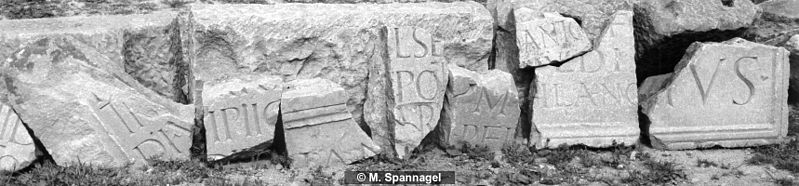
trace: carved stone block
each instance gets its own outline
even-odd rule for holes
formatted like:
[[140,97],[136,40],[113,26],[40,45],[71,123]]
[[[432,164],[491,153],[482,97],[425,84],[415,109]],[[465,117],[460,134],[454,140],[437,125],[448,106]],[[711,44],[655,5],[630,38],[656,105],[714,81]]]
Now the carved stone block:
[[240,151],[268,141],[273,139],[278,116],[282,86],[282,80],[278,77],[252,77],[240,79],[230,79],[222,83],[216,84],[203,92],[204,104],[204,123],[206,130],[206,142],[207,152],[210,159],[219,159]]
[[289,156],[293,161],[291,167],[340,166],[373,156],[380,152],[380,148],[358,126],[353,120],[346,107],[347,94],[340,86],[328,80],[316,78],[317,79],[297,80],[288,83],[282,96],[281,111],[285,133],[286,144]]
[[16,113],[12,110],[10,106],[0,103],[0,171],[16,171],[26,167],[32,163],[37,158],[36,153],[36,148],[30,135]]
[[413,27],[388,27],[384,30],[388,46],[387,53],[388,59],[384,61],[387,68],[386,78],[390,83],[388,98],[389,120],[389,126],[392,126],[394,133],[394,148],[399,158],[404,158],[421,143],[422,139],[433,130],[439,121],[448,79],[448,73],[445,67],[446,62],[439,52],[442,51],[434,44],[432,34],[423,28]]
[[[187,21],[180,26],[188,31],[182,34],[183,40],[193,44],[186,52],[195,53],[191,69],[196,79],[209,83],[234,77],[265,74],[282,76],[286,82],[298,79],[322,78],[330,80],[342,86],[349,96],[346,104],[355,121],[363,128],[370,128],[377,143],[386,149],[393,149],[388,132],[384,111],[386,107],[384,84],[378,83],[384,78],[373,78],[369,76],[383,77],[384,69],[376,70],[373,65],[382,64],[386,43],[380,36],[380,30],[387,25],[401,25],[425,28],[436,36],[434,41],[440,55],[449,59],[446,63],[452,63],[475,71],[488,69],[487,63],[492,45],[491,18],[483,6],[475,2],[455,2],[451,3],[337,4],[305,4],[289,3],[270,5],[241,4],[191,5],[187,12]],[[203,94],[194,91],[192,96],[196,99]],[[212,88],[207,83],[203,88]]]
[[520,114],[520,107],[517,92],[510,74],[497,70],[480,73],[471,71],[455,66],[449,65],[450,81],[446,93],[448,102],[445,106],[447,111],[441,124],[447,137],[448,144],[458,147],[461,142],[466,142],[470,144],[487,146],[493,150],[498,151],[506,144],[514,142],[515,135]]
[[175,103],[152,91],[130,76],[124,69],[124,34],[126,30],[133,30],[171,17],[157,13],[149,15],[106,16],[98,17],[74,17],[9,21],[1,22],[0,39],[0,75],[8,89],[8,103],[14,107],[20,117],[34,132],[58,165],[81,163],[101,166],[120,167],[131,163],[142,164],[145,158],[158,157],[165,159],[189,159],[194,115],[194,107]]
[[561,16],[558,12],[538,12],[528,8],[521,8],[514,11],[516,22],[516,36],[519,53],[520,67],[523,68],[529,66],[533,67],[547,65],[553,62],[564,62],[570,59],[588,52],[592,47],[591,42],[582,28],[574,19]]
[[635,68],[632,17],[632,11],[617,11],[600,37],[597,48],[558,67],[554,66],[546,66],[535,69],[536,77],[535,83],[536,91],[532,100],[532,122],[535,128],[531,135],[531,144],[539,148],[556,147],[562,144],[572,145],[577,144],[599,147],[611,146],[614,142],[630,145],[635,143],[639,135],[639,129],[637,115],[637,92]]
[[[787,136],[788,118],[787,93],[789,72],[788,51],[782,48],[753,43],[739,38],[720,43],[695,43],[691,45],[683,59],[675,68],[674,74],[664,81],[659,81],[661,85],[649,87],[657,88],[653,94],[641,102],[642,111],[650,120],[649,132],[653,144],[661,144],[660,148],[673,149],[685,149],[711,147],[718,145],[725,147],[742,147],[775,143]],[[657,79],[646,79],[653,85]]]

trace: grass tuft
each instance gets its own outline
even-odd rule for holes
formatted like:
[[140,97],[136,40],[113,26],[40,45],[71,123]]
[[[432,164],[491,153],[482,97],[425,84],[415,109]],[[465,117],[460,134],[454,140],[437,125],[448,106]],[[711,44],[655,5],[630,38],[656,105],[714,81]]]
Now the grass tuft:
[[774,145],[764,146],[753,148],[754,154],[751,158],[747,160],[747,163],[754,165],[773,164],[776,168],[789,171],[793,173],[799,173],[799,141],[794,140],[786,144],[778,145]]
[[658,161],[648,157],[651,156],[644,156],[648,158],[643,159],[643,166],[647,169],[643,170],[634,170],[630,172],[630,176],[622,180],[624,183],[628,183],[632,185],[653,185],[651,184],[659,185],[675,183],[675,182],[686,179],[687,176],[682,168],[678,167],[676,163],[672,161]]

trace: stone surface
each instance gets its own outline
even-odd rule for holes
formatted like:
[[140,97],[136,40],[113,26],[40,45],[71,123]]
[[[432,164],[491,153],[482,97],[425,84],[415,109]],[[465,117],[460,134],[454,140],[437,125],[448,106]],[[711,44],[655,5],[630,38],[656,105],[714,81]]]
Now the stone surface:
[[761,9],[761,16],[758,17],[742,37],[748,40],[759,43],[776,46],[782,46],[790,37],[799,33],[799,1],[793,0],[771,0],[758,5]]
[[771,0],[760,4],[758,4],[764,14],[768,14],[768,16],[772,16],[787,19],[799,19],[799,0]]
[[[370,113],[376,115],[381,114],[381,109],[386,112],[386,123],[370,123],[370,126],[381,125],[377,127],[372,127],[372,137],[384,140],[393,140],[393,149],[398,158],[406,158],[437,125],[441,114],[448,78],[448,73],[446,68],[447,60],[434,43],[433,33],[423,28],[408,26],[389,26],[384,29],[381,35],[386,36],[387,46],[384,63],[376,76],[370,76],[371,81],[385,81],[374,86],[384,86],[386,94],[382,102],[386,106],[378,109],[369,109]],[[388,135],[374,130],[386,127],[392,132]],[[380,147],[384,147],[384,142]]]
[[639,86],[638,99],[642,101],[646,100],[656,94],[667,85],[667,82],[670,82],[674,75],[674,73],[664,74],[660,75],[652,76],[648,78]]
[[37,158],[35,145],[32,138],[26,129],[24,125],[12,108],[6,104],[0,103],[0,171],[16,171],[26,167],[32,163]]
[[520,102],[511,75],[498,69],[482,73],[473,72],[459,67],[450,65],[448,67],[450,74],[450,82],[447,88],[446,96],[448,101],[445,105],[447,111],[442,117],[441,127],[445,133],[448,144],[460,147],[461,141],[473,145],[485,145],[497,152],[506,144],[513,143],[516,131],[520,130],[518,124],[520,113]]
[[537,132],[533,131],[531,135],[531,144],[539,148],[556,147],[562,144],[572,145],[577,144],[583,144],[596,147],[611,146],[613,142],[631,145],[638,139],[639,133],[637,114],[637,91],[635,71],[632,19],[632,11],[618,11],[600,38],[596,49],[582,56],[565,63],[561,67],[551,66],[540,67],[535,69],[536,79],[536,91],[532,100],[532,122]]
[[534,90],[533,75],[534,73],[532,68],[528,68],[524,69],[520,68],[519,51],[516,35],[517,31],[515,26],[514,9],[527,8],[540,12],[556,12],[575,19],[581,26],[595,46],[598,39],[612,17],[612,14],[619,10],[633,10],[633,3],[629,0],[537,0],[533,1],[527,0],[489,0],[486,6],[494,17],[496,25],[494,28],[495,34],[495,44],[493,57],[490,61],[489,67],[492,69],[498,69],[512,74],[518,91],[519,98],[522,102],[522,115],[519,122],[522,126],[525,126],[525,130],[517,134],[517,137],[522,137],[527,138],[531,132],[526,129],[531,128],[530,120],[529,93]]
[[182,49],[180,44],[177,25],[174,19],[176,15],[175,13],[163,13],[164,18],[154,20],[140,26],[139,28],[126,30],[124,34],[124,41],[122,54],[124,55],[125,71],[144,86],[167,98],[174,100],[181,103],[188,103],[187,92],[186,87],[187,81],[188,64],[180,54]]
[[189,159],[194,107],[174,103],[141,85],[124,70],[124,35],[127,30],[135,30],[162,19],[171,19],[163,14],[90,17],[76,17],[49,19],[0,21],[0,27],[4,28],[0,33],[0,69],[2,78],[8,90],[8,102],[42,143],[58,165],[80,163],[117,167],[132,163],[144,163],[144,158],[158,156],[164,159]]
[[649,134],[653,144],[664,144],[661,148],[675,149],[703,148],[718,145],[725,147],[737,147],[767,144],[778,142],[787,135],[788,119],[787,95],[788,77],[788,52],[784,49],[754,43],[738,38],[721,43],[695,43],[688,50],[686,55],[675,68],[674,76],[669,81],[663,81],[661,87],[656,94],[641,102],[642,112],[650,119]]
[[794,103],[799,103],[799,35],[793,35],[786,43],[786,48],[790,51],[789,62],[790,66],[789,89],[789,103],[796,104]]
[[[385,87],[369,80],[382,81],[377,78],[366,78],[383,72],[372,65],[381,64],[387,43],[380,36],[380,30],[386,26],[414,26],[430,31],[435,43],[437,53],[448,60],[442,62],[456,64],[474,71],[486,70],[492,42],[491,17],[482,5],[474,2],[448,3],[368,4],[287,4],[265,5],[192,5],[186,15],[192,17],[184,24],[192,30],[181,35],[194,45],[186,52],[196,54],[191,68],[193,76],[204,83],[209,83],[238,76],[261,75],[279,75],[286,81],[320,77],[337,83],[344,88],[349,96],[347,105],[356,122],[363,128],[370,128],[373,136],[378,144],[385,149],[393,149],[386,134],[386,114],[363,114],[385,110]],[[194,92],[195,99],[201,94]],[[192,86],[210,88],[200,85]],[[372,103],[366,103],[369,98]]]
[[207,153],[210,159],[219,159],[232,154],[268,141],[273,140],[277,121],[282,90],[282,80],[278,77],[270,77],[252,77],[241,79],[230,79],[210,87],[203,92],[204,104],[204,125],[206,129],[206,141]]
[[281,104],[281,111],[285,133],[286,144],[289,156],[292,160],[292,167],[339,166],[347,164],[376,155],[381,150],[358,126],[354,121],[345,104],[348,97],[344,89],[335,83],[325,79],[315,78],[316,79],[298,80],[289,82],[282,95]]
[[645,26],[645,33],[669,36],[687,32],[701,32],[713,30],[732,30],[748,26],[756,18],[758,7],[749,0],[717,0],[713,1],[703,0],[641,0],[636,3],[636,14],[641,16],[640,22],[635,22],[640,26]]
[[638,0],[635,5],[635,14],[636,58],[638,69],[639,79],[643,79],[648,76],[672,72],[673,68],[684,54],[686,48],[692,43],[697,41],[704,42],[712,41],[716,42],[728,40],[734,37],[740,37],[745,29],[755,21],[758,15],[758,7],[749,0]]
[[561,16],[559,13],[547,12],[537,12],[531,9],[522,7],[514,12],[515,15],[517,44],[519,49],[520,67],[533,66],[533,67],[547,65],[553,62],[564,62],[570,59],[583,54],[592,48],[591,42],[581,27],[574,19]]

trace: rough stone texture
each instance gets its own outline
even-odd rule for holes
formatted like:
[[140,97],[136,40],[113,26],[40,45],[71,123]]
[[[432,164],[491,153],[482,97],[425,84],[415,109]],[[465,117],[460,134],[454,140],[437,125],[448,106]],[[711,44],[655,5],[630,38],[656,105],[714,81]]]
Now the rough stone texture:
[[799,1],[795,0],[771,0],[758,5],[762,9],[761,16],[757,18],[747,31],[743,37],[748,40],[759,43],[776,46],[782,46],[790,37],[799,33]]
[[304,80],[297,80],[289,82],[282,95],[281,110],[285,134],[286,144],[289,156],[292,160],[292,167],[339,166],[344,165],[379,154],[380,149],[357,125],[348,111],[345,104],[348,97],[343,88],[331,81],[319,78]]
[[663,144],[660,148],[677,149],[703,148],[718,145],[725,147],[740,147],[775,143],[787,136],[788,118],[787,94],[788,84],[788,52],[784,49],[754,43],[738,38],[721,43],[694,43],[688,50],[686,55],[675,68],[674,76],[666,81],[662,81],[662,86],[652,86],[652,88],[663,87],[655,94],[641,102],[642,111],[650,120],[649,135],[653,144]]
[[577,20],[593,43],[596,43],[598,38],[601,34],[614,13],[619,10],[633,10],[633,4],[631,0],[539,0],[535,1],[523,0],[496,0],[488,3],[487,8],[491,11],[496,23],[497,41],[495,50],[496,54],[496,58],[493,65],[497,69],[503,70],[513,74],[519,63],[518,48],[516,43],[517,39],[516,37],[517,33],[514,11],[523,7],[538,12],[556,12],[566,16]]
[[177,25],[173,18],[177,15],[173,13],[169,13],[166,18],[153,21],[137,29],[125,31],[124,38],[123,52],[125,63],[125,71],[143,85],[148,88],[165,97],[185,104],[189,102],[187,96],[186,84],[188,63],[184,61],[183,56],[178,54],[182,53],[182,49],[179,41],[180,37],[178,31]]
[[219,159],[232,154],[268,141],[273,140],[277,121],[282,90],[282,80],[278,77],[270,77],[250,77],[243,79],[230,79],[210,87],[203,92],[204,105],[204,125],[206,129],[206,141],[207,153],[210,159]]
[[799,8],[799,1],[795,0],[772,0],[759,4],[758,5],[764,14],[768,14],[770,16],[788,19],[799,19],[799,10],[796,9]]
[[638,98],[641,102],[656,94],[667,85],[666,82],[670,81],[674,74],[675,73],[664,74],[660,75],[652,76],[648,78],[639,86]]
[[799,35],[794,35],[786,42],[785,47],[789,50],[790,54],[789,59],[790,68],[789,87],[789,102],[794,104],[799,103]]
[[100,166],[121,166],[131,163],[143,163],[145,157],[158,156],[164,159],[188,159],[193,119],[193,107],[173,103],[145,87],[125,72],[123,55],[124,35],[128,30],[136,30],[163,19],[172,19],[164,14],[121,16],[85,17],[27,20],[16,20],[0,22],[0,44],[0,73],[9,93],[8,102],[43,144],[57,164],[66,165],[80,162]]
[[743,34],[743,29],[751,24],[757,17],[758,7],[749,0],[638,0],[635,5],[635,12],[636,60],[638,68],[638,78],[643,80],[647,76],[670,73],[688,46],[695,41],[725,41]]
[[0,171],[16,171],[26,167],[32,163],[37,158],[35,145],[32,138],[26,129],[24,125],[12,108],[9,106],[0,102]]
[[448,66],[450,74],[450,82],[447,88],[446,96],[448,101],[445,103],[446,111],[442,118],[441,127],[445,133],[447,144],[459,147],[462,141],[474,145],[485,145],[497,152],[506,144],[513,143],[519,120],[520,110],[518,97],[511,74],[497,70],[493,70],[482,73],[473,72],[456,66]]
[[[292,3],[328,3],[347,4],[370,3],[377,3],[381,4],[394,3],[413,3],[436,2],[451,2],[468,1],[472,0],[285,0],[285,2]],[[484,4],[486,2],[478,0],[477,2]]]
[[713,30],[734,30],[751,24],[757,14],[757,8],[750,0],[717,0],[713,1],[703,0],[639,0],[636,5],[636,13],[639,13],[644,22],[636,26],[646,26],[645,32],[658,35],[669,36],[687,32],[701,32]]
[[[408,26],[387,26],[381,35],[386,36],[387,48],[383,66],[379,73],[383,76],[369,76],[379,82],[379,79],[385,79],[383,84],[378,84],[374,86],[385,86],[386,91],[385,108],[387,123],[370,123],[370,126],[381,125],[380,127],[373,127],[373,138],[389,138],[393,143],[393,149],[399,158],[406,158],[435,127],[438,123],[443,105],[444,97],[448,80],[448,72],[446,67],[447,59],[439,52],[443,52],[436,44],[432,33],[423,28]],[[393,132],[393,136],[377,132],[375,128],[387,127]],[[377,115],[382,112],[370,109],[371,113]]]
[[555,12],[574,18],[582,27],[593,43],[597,44],[597,39],[611,19],[613,13],[619,10],[633,10],[633,3],[629,0],[537,0],[533,1],[527,0],[491,0],[485,5],[495,19],[495,25],[494,29],[495,33],[494,54],[488,66],[492,69],[498,69],[512,74],[518,91],[519,99],[522,100],[522,115],[519,122],[524,126],[526,131],[519,132],[516,137],[522,137],[527,138],[531,132],[525,128],[531,128],[530,120],[529,93],[535,89],[533,81],[533,72],[532,68],[523,69],[519,67],[519,50],[517,43],[514,10],[523,7],[542,12]]
[[[491,18],[483,6],[474,2],[450,3],[370,4],[289,4],[263,5],[192,5],[189,11],[192,21],[186,23],[192,30],[183,36],[194,45],[187,52],[194,53],[192,72],[194,77],[207,83],[238,76],[261,74],[282,76],[285,81],[320,77],[335,82],[344,88],[349,96],[347,105],[356,122],[364,129],[370,129],[377,143],[385,149],[393,149],[386,135],[386,116],[382,114],[362,114],[381,112],[386,109],[385,86],[377,82],[381,78],[367,78],[367,76],[381,77],[375,65],[383,65],[386,42],[380,36],[380,30],[386,26],[415,26],[431,32],[438,52],[446,61],[475,71],[486,70],[492,42]],[[367,97],[371,97],[371,103],[366,103]],[[195,84],[195,89],[204,86]]]
[[574,19],[561,16],[560,14],[551,12],[537,12],[525,7],[515,10],[517,42],[520,54],[520,67],[533,66],[533,67],[547,65],[553,62],[564,62],[579,55],[583,54],[592,48],[591,42],[583,30]]
[[565,63],[561,67],[551,66],[536,68],[536,91],[532,103],[533,116],[532,122],[536,129],[531,135],[531,144],[539,148],[556,147],[562,144],[583,144],[596,147],[611,146],[613,142],[631,145],[638,139],[639,133],[637,114],[637,96],[634,55],[634,43],[631,11],[618,11],[601,36],[596,49],[582,56]]

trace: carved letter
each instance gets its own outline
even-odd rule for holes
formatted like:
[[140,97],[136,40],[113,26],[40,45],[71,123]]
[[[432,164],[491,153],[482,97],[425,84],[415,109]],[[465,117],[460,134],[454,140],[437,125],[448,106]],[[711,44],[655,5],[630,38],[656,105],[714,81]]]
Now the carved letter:
[[398,71],[396,72],[397,76],[397,82],[394,82],[397,84],[397,88],[396,92],[397,96],[397,102],[399,103],[403,102],[403,91],[404,91],[402,78],[402,73],[406,73],[410,75],[409,77],[411,78],[410,81],[412,84],[414,81],[414,76],[413,72],[409,71]]
[[399,28],[394,28],[395,30],[395,39],[396,43],[395,48],[397,57],[400,58],[408,58],[411,56],[409,55],[402,55],[401,51],[400,36],[399,32],[400,32]]
[[695,64],[691,64],[690,67],[693,76],[695,80],[701,95],[703,102],[703,104],[705,104],[709,93],[716,78],[718,73],[718,70],[721,65],[725,60],[723,57],[716,66],[715,70],[707,87],[707,88],[704,87],[700,79],[699,79]]
[[[437,95],[440,84],[439,79],[436,75],[434,71],[428,70],[427,70],[420,72],[420,73],[416,79],[416,87],[418,95],[423,99],[428,100],[433,100]],[[436,84],[435,89],[432,96],[426,95],[425,96],[422,92],[423,88],[419,86],[423,83],[421,81],[424,74],[431,74],[429,75],[433,77],[433,82],[434,80]]]
[[751,101],[753,96],[755,93],[755,88],[752,82],[744,76],[740,70],[740,63],[741,63],[743,59],[750,59],[757,60],[757,57],[751,56],[749,57],[743,57],[738,59],[735,63],[735,68],[736,76],[742,81],[746,84],[749,91],[749,94],[745,101],[741,103],[733,99],[733,103],[735,104],[742,105],[747,104]]
[[428,47],[423,41],[418,38],[416,33],[418,30],[414,28],[413,33],[413,39],[422,47],[424,52],[420,55],[418,53],[414,56],[418,58],[422,58],[426,56],[428,56],[427,55],[429,51]]

